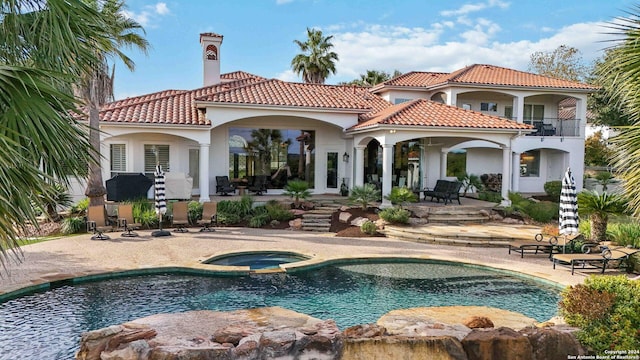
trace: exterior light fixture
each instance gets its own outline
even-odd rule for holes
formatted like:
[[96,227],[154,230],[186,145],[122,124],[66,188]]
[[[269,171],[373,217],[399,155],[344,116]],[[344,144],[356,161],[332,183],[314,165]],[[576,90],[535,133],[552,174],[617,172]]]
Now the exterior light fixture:
[[343,155],[343,162],[349,162],[349,157],[350,157],[348,153],[346,151]]

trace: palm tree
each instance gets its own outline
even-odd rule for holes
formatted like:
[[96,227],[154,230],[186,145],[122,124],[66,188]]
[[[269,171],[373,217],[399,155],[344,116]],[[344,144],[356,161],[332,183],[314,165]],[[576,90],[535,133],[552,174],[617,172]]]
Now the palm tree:
[[[107,25],[106,30],[109,37],[102,47],[96,47],[95,56],[97,60],[84,74],[76,88],[76,94],[83,100],[89,111],[89,136],[91,145],[99,158],[100,154],[99,109],[106,103],[113,100],[113,90],[114,66],[111,70],[107,60],[112,57],[118,57],[132,72],[135,67],[134,62],[121,51],[122,47],[134,47],[146,52],[149,44],[138,32],[144,32],[142,26],[132,19],[125,17],[124,13],[125,5],[121,0],[107,0],[103,1],[85,0],[100,13]],[[99,161],[89,163],[89,173],[85,194],[90,200],[90,206],[103,205],[106,190],[103,184],[102,169]]]
[[605,89],[609,99],[617,99],[616,107],[621,109],[623,113],[629,115],[630,126],[617,127],[619,134],[610,140],[616,150],[614,157],[614,163],[619,171],[619,176],[623,181],[625,192],[629,199],[628,206],[634,216],[640,216],[640,98],[636,95],[640,93],[640,5],[635,5],[627,13],[628,17],[620,17],[608,26],[612,29],[612,35],[618,37],[614,40],[614,45],[610,50],[602,65],[597,68],[598,83],[608,85]]
[[584,191],[578,194],[578,208],[580,213],[589,216],[591,231],[590,238],[595,241],[602,241],[606,240],[606,234],[608,222],[608,218],[610,214],[620,214],[624,212],[625,204],[624,200],[618,194],[611,194],[604,192],[601,194],[595,191]]
[[87,43],[87,39],[105,39],[104,22],[99,13],[81,0],[0,0],[2,11],[0,18],[0,34],[3,44],[0,48],[0,152],[0,239],[0,263],[4,264],[10,256],[21,259],[17,240],[26,223],[37,224],[36,209],[44,207],[43,200],[52,194],[53,184],[56,180],[68,185],[67,177],[84,177],[86,173],[86,164],[97,159],[92,153],[86,130],[73,114],[78,114],[76,99],[69,94],[72,84],[86,66],[95,60],[94,51],[96,45]]
[[294,43],[298,45],[302,53],[295,56],[291,63],[293,69],[296,74],[301,75],[305,83],[312,83],[323,84],[331,73],[336,74],[335,62],[338,61],[338,55],[334,52],[329,50],[334,46],[331,42],[332,36],[323,36],[322,31],[315,29],[307,28],[307,40],[303,42],[295,39]]

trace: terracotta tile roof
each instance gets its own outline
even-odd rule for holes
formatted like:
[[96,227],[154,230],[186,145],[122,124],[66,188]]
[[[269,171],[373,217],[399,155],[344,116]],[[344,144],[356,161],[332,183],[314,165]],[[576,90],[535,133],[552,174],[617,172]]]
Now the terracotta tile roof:
[[266,78],[253,74],[242,71],[236,71],[234,72],[221,74],[221,79],[226,80],[234,80],[251,79],[262,80],[266,80]]
[[481,64],[475,64],[470,66],[457,70],[449,74],[429,72],[411,72],[389,80],[373,88],[374,91],[384,88],[384,85],[394,87],[398,86],[405,87],[422,87],[427,88],[445,85],[466,84],[496,86],[521,87],[564,89],[586,90],[594,91],[599,88],[587,84],[559,79],[497,66]]
[[196,125],[210,125],[210,121],[205,118],[204,112],[195,106],[195,99],[226,90],[230,88],[244,86],[251,83],[262,81],[264,78],[243,72],[228,73],[220,76],[226,80],[220,84],[200,88],[193,90],[167,90],[112,102],[104,105],[99,113],[101,122],[122,123],[144,123],[167,124]]
[[498,129],[526,130],[533,129],[530,125],[520,123],[510,120],[477,112],[443,104],[425,99],[416,99],[411,101],[391,106],[377,113],[371,115],[348,130],[354,130],[381,125],[415,126],[457,128]]
[[311,108],[357,110],[361,110],[363,113],[382,109],[390,105],[390,103],[369,92],[367,88],[350,86],[327,85],[286,82],[275,79],[271,79],[250,84],[246,86],[233,88],[222,92],[211,94],[198,99],[215,103],[226,103],[252,105],[270,105],[296,107]]

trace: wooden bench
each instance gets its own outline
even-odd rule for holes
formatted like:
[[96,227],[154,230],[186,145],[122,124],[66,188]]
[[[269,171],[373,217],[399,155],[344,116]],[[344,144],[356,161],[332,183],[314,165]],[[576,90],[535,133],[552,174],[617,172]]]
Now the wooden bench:
[[443,200],[444,204],[449,203],[456,199],[460,205],[461,204],[459,194],[462,185],[459,181],[437,180],[436,185],[433,189],[425,189],[422,191],[424,194],[424,201],[429,196],[432,202],[434,198],[438,201]]

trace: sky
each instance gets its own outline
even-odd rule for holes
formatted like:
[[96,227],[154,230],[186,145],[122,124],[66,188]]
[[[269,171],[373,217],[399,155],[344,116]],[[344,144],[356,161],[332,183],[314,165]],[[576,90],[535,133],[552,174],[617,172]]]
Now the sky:
[[636,7],[638,0],[447,0],[399,0],[393,1],[365,0],[126,0],[126,15],[142,24],[151,47],[146,55],[134,49],[124,49],[137,65],[132,73],[121,62],[116,62],[115,97],[119,99],[170,89],[188,90],[202,87],[202,65],[199,33],[212,32],[225,36],[219,52],[222,74],[239,70],[270,78],[300,82],[302,78],[291,70],[291,59],[300,52],[294,40],[306,40],[306,27],[319,29],[327,36],[333,36],[334,51],[338,54],[337,73],[327,79],[328,85],[356,79],[367,70],[394,71],[428,71],[449,72],[473,64],[489,64],[527,71],[532,53],[552,51],[562,44],[579,49],[586,65],[598,58],[615,37],[606,26]]

